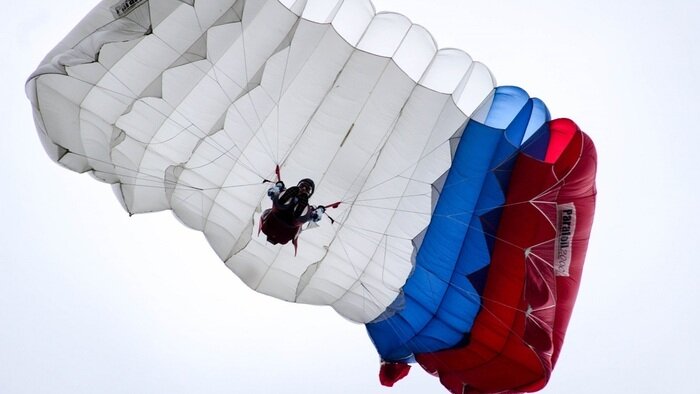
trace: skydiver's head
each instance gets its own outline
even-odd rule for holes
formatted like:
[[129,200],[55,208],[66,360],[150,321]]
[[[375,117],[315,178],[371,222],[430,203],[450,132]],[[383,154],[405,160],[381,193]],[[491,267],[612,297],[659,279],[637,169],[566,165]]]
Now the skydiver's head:
[[307,194],[310,198],[313,193],[314,193],[315,187],[314,181],[308,178],[304,179],[300,180],[297,186],[299,188],[300,192],[300,193]]

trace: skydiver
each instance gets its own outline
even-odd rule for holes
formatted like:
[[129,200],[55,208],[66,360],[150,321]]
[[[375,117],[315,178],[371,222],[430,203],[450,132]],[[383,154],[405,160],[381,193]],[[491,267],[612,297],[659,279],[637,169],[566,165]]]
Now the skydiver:
[[296,242],[303,225],[309,221],[316,222],[321,220],[325,211],[325,206],[316,207],[309,205],[309,198],[313,195],[315,187],[313,180],[306,178],[299,181],[297,185],[287,189],[282,181],[276,182],[274,186],[270,187],[267,192],[273,204],[271,208],[264,211],[261,217],[260,230],[267,235],[267,241],[273,244],[285,244],[292,240],[296,251]]

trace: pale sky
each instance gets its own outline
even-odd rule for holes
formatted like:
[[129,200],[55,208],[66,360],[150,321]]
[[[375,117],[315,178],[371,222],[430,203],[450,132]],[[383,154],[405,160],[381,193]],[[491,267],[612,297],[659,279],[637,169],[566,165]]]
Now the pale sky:
[[[59,167],[46,156],[34,129],[30,103],[24,95],[24,82],[45,55],[98,2],[82,0],[24,0],[3,4],[1,81],[3,89],[0,105],[4,131],[0,140],[0,188],[0,393],[17,394],[62,393],[446,393],[437,380],[415,365],[409,376],[390,389],[380,386],[377,377],[379,359],[363,327],[346,321],[329,308],[290,304],[253,292],[222,264],[199,233],[183,227],[169,212],[128,217],[107,185]],[[599,157],[597,212],[579,297],[560,360],[544,393],[632,393],[695,392],[700,384],[696,358],[700,348],[700,308],[693,304],[700,300],[700,265],[693,248],[699,244],[696,148],[700,143],[696,123],[700,98],[700,3],[694,0],[616,1],[374,0],[377,10],[398,11],[431,31],[440,47],[459,47],[490,68],[500,85],[517,85],[545,101],[554,117],[570,117],[596,141]]]

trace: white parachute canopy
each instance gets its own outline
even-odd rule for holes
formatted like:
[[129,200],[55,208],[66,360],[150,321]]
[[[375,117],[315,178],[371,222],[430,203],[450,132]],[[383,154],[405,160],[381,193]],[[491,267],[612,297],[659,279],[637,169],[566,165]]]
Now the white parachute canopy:
[[[331,306],[348,319],[363,323],[376,319],[396,300],[414,265],[415,254],[429,221],[445,174],[451,166],[454,146],[467,120],[483,112],[492,97],[494,81],[487,68],[457,49],[438,50],[428,31],[395,13],[375,13],[370,0],[122,0],[104,0],[50,53],[27,82],[27,93],[34,107],[36,125],[48,153],[59,163],[77,172],[90,171],[96,178],[112,184],[127,212],[138,213],[170,209],[184,225],[200,230],[223,261],[252,289],[288,301]],[[260,212],[270,206],[263,180],[273,179],[277,164],[288,183],[311,177],[316,183],[315,204],[342,201],[331,213],[336,222],[326,221],[301,233],[297,257],[292,246],[273,245],[257,234]]]

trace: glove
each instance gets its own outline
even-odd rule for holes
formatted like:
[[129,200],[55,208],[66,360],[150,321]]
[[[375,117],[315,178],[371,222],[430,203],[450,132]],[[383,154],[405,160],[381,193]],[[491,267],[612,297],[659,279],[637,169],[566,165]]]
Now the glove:
[[325,207],[321,206],[320,206],[316,208],[315,208],[314,212],[312,216],[312,220],[315,222],[317,222],[321,220],[325,211]]
[[283,188],[278,185],[280,184],[276,184],[276,185],[268,189],[267,194],[270,197],[278,196],[280,194],[283,189]]
[[285,186],[284,182],[280,181],[279,181],[275,183],[275,185],[268,189],[267,194],[269,197],[278,196],[281,192],[285,190]]

